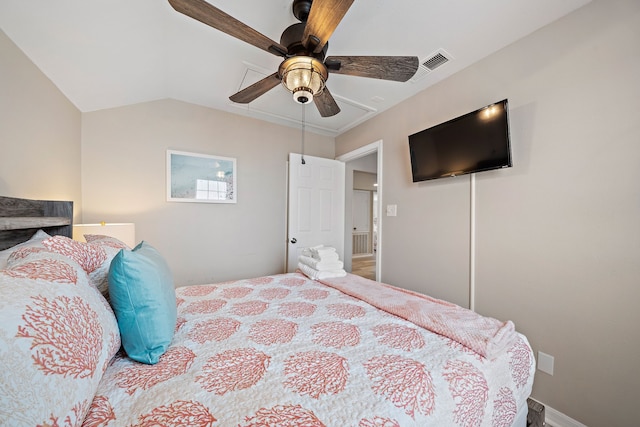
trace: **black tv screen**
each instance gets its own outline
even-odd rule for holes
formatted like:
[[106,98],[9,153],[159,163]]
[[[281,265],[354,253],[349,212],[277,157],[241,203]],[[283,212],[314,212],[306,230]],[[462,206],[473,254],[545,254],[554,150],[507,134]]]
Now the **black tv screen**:
[[410,153],[413,182],[442,178],[490,170],[512,166],[508,117],[508,101],[505,99],[409,136]]

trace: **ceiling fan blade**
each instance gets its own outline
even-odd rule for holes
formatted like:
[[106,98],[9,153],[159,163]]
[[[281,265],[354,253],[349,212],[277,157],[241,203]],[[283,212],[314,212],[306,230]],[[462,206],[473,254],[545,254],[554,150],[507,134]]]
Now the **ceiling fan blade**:
[[313,0],[302,38],[302,44],[309,49],[316,53],[321,51],[340,22],[349,9],[354,0]]
[[287,48],[276,42],[203,0],[168,0],[172,7],[177,11],[245,42],[278,56],[287,56]]
[[246,104],[251,102],[275,87],[281,82],[281,80],[277,72],[264,78],[229,97],[230,100],[237,103]]
[[319,112],[322,117],[329,117],[333,116],[337,114],[341,111],[335,100],[329,91],[327,87],[325,87],[322,92],[322,93],[313,97],[314,102]]
[[332,56],[325,59],[325,64],[329,72],[333,73],[395,81],[405,82],[411,78],[417,71],[419,64],[418,58],[413,56]]

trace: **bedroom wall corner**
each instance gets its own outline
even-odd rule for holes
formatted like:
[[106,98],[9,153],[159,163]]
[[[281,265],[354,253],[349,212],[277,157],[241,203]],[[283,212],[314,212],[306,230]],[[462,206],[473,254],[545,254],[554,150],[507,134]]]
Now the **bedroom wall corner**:
[[9,38],[5,33],[0,30],[0,104],[0,195],[36,199],[74,200],[75,220],[80,217],[81,201],[80,142],[81,113],[64,95]]
[[[190,285],[261,276],[284,272],[286,241],[286,169],[289,152],[299,153],[301,147],[300,130],[269,123],[175,100],[167,99],[83,114],[82,141],[83,222],[135,222],[137,240],[146,240],[153,245],[167,258],[177,285]],[[232,204],[166,202],[166,153],[167,149],[237,158],[238,203]],[[334,138],[308,133],[305,139],[305,155],[334,158],[335,149]]]

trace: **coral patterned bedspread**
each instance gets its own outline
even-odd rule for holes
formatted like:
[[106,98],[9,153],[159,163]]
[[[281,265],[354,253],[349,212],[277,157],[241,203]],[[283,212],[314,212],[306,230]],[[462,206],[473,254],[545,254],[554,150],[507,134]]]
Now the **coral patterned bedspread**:
[[83,426],[275,426],[288,427],[343,426],[366,427],[423,426],[511,426],[518,410],[530,394],[533,378],[533,354],[525,337],[519,334],[514,343],[491,360],[448,338],[432,332],[298,273],[292,273],[224,283],[177,288],[178,322],[171,346],[156,366],[135,363],[119,352],[105,373]]

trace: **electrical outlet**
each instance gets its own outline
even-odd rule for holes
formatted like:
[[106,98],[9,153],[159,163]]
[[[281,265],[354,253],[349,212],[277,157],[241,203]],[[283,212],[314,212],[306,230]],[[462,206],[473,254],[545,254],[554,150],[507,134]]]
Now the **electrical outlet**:
[[537,369],[550,375],[554,375],[554,357],[550,355],[540,351],[538,351],[538,356]]
[[387,205],[386,208],[386,215],[389,216],[397,216],[397,205],[393,204],[395,205]]

